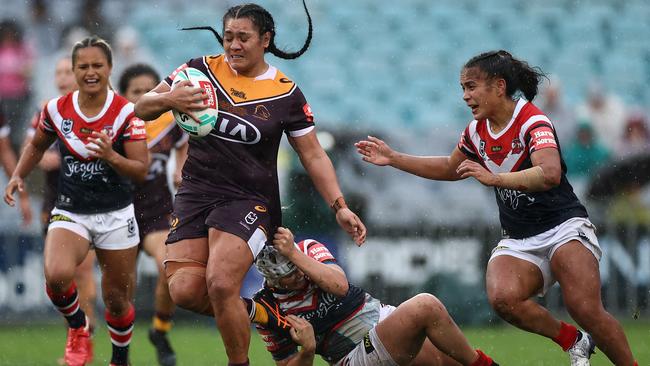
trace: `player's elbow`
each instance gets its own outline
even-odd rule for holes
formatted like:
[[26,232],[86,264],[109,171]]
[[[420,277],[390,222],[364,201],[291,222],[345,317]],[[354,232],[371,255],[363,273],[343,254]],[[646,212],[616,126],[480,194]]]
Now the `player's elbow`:
[[332,287],[330,293],[335,296],[339,298],[341,298],[348,294],[349,288],[349,284],[346,279],[343,281],[337,281]]
[[148,171],[147,166],[148,165],[142,164],[142,166],[137,169],[136,170],[132,176],[132,180],[137,184],[141,184],[145,183]]

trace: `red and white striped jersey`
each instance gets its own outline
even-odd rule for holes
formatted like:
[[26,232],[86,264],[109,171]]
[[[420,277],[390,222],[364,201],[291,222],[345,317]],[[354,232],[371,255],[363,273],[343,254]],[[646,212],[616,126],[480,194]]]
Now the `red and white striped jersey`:
[[468,158],[478,162],[493,174],[521,171],[532,167],[531,155],[536,151],[548,148],[559,149],[562,171],[561,184],[549,190],[540,192],[525,192],[509,189],[495,188],[496,199],[499,207],[501,224],[506,237],[521,238],[533,236],[548,230],[573,217],[587,217],[587,211],[580,203],[566,177],[566,165],[562,159],[560,146],[552,123],[547,116],[532,103],[520,99],[517,103],[512,119],[504,129],[497,133],[491,132],[489,120],[473,120],[462,133],[458,147]]
[[[346,355],[362,340],[364,335],[379,321],[379,301],[374,299],[362,289],[351,284],[347,294],[342,297],[337,297],[320,289],[317,285],[309,281],[303,289],[295,291],[284,291],[265,287],[256,294],[256,298],[270,294],[273,300],[286,315],[292,314],[309,321],[314,329],[317,344],[316,351],[324,360],[332,364]],[[274,360],[284,360],[297,352],[297,345],[291,338],[286,335],[276,333],[258,324],[257,328]],[[335,259],[326,246],[316,240],[308,239],[297,244],[299,249],[308,256],[322,263],[336,263]]]
[[59,140],[59,149],[61,157],[61,169],[59,178],[56,207],[72,212],[86,214],[112,211],[125,207],[132,202],[132,185],[129,178],[121,176],[104,160],[92,158],[86,146],[91,143],[92,132],[105,132],[112,138],[113,148],[118,154],[125,155],[124,144],[129,141],[146,140],[145,123],[134,115],[132,103],[109,90],[104,107],[95,117],[86,117],[78,105],[78,91],[50,100],[42,110],[39,128],[46,133],[56,134]]

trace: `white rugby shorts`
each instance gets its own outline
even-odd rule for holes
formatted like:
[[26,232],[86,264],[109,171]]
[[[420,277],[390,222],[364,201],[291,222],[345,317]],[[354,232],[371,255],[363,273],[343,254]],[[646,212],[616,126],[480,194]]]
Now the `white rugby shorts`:
[[95,248],[110,250],[120,250],[130,248],[139,244],[139,235],[138,226],[136,222],[133,203],[125,208],[104,213],[92,214],[78,214],[55,208],[51,211],[51,220],[48,226],[48,232],[56,228],[62,228],[73,232],[89,241]]
[[596,234],[595,226],[587,218],[577,217],[570,219],[547,231],[528,238],[518,239],[502,239],[493,250],[490,259],[503,255],[509,255],[532,263],[539,268],[543,276],[544,284],[538,296],[543,296],[547,291],[556,281],[551,272],[551,260],[555,252],[563,245],[573,240],[577,240],[581,243],[600,261],[602,253]]
[[[387,351],[376,333],[376,324],[364,337],[362,342],[357,345],[353,350],[335,364],[335,366],[398,366]],[[389,316],[396,308],[391,305],[381,304],[379,312],[379,322]]]

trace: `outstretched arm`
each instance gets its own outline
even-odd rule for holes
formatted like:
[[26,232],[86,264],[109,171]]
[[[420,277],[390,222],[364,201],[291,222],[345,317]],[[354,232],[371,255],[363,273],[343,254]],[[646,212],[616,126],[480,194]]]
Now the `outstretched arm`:
[[298,137],[290,137],[289,141],[297,153],[304,167],[311,178],[316,188],[324,199],[336,213],[336,219],[339,224],[353,239],[357,245],[361,245],[365,242],[366,234],[366,227],[357,215],[347,207],[339,186],[334,168],[329,158],[321,146],[316,137],[316,133],[313,130],[305,135]]
[[362,159],[367,162],[380,166],[388,165],[401,170],[427,179],[451,181],[463,178],[455,171],[461,162],[466,159],[465,155],[457,148],[453,150],[450,156],[414,156],[395,151],[390,146],[380,139],[372,136],[368,136],[368,140],[363,140],[356,143],[357,152],[362,155]]

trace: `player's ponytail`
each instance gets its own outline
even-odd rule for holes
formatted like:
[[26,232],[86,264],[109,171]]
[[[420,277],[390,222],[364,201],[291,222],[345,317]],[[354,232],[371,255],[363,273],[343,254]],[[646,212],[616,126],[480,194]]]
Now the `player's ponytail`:
[[[222,21],[222,26],[230,19],[248,18],[258,27],[260,36],[270,31],[270,38],[269,45],[266,51],[271,53],[277,57],[284,59],[294,59],[300,57],[308,48],[311,42],[313,33],[313,27],[312,20],[305,2],[305,0],[303,0],[303,4],[308,20],[308,34],[305,42],[302,48],[296,52],[287,52],[278,48],[275,43],[275,26],[273,18],[269,12],[259,5],[250,3],[231,7],[225,14]],[[199,26],[182,28],[180,30],[207,30],[213,33],[218,42],[223,46],[223,38],[215,29],[210,26]]]
[[527,62],[515,58],[508,52],[503,50],[482,53],[472,58],[464,65],[463,69],[477,68],[482,72],[486,74],[488,80],[499,78],[505,79],[506,85],[506,93],[508,97],[514,98],[517,91],[521,92],[528,101],[532,101],[538,93],[538,86],[541,80],[546,75],[537,67],[531,67]]

